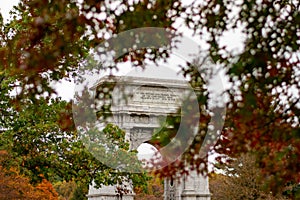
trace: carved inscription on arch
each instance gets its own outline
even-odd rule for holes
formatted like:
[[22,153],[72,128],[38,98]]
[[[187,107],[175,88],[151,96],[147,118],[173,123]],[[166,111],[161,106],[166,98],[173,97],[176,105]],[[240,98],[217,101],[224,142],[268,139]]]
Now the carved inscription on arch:
[[132,101],[133,103],[148,104],[178,104],[179,100],[179,95],[177,94],[173,91],[168,88],[160,87],[156,87],[142,86],[136,89],[133,94]]

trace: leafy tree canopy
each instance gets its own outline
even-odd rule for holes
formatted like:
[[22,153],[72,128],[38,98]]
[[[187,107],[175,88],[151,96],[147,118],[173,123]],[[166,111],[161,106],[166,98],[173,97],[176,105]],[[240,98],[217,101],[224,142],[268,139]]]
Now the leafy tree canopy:
[[[50,96],[55,92],[49,82],[76,76],[76,70],[87,56],[89,50],[108,38],[123,31],[141,27],[164,27],[174,35],[180,35],[180,31],[175,24],[176,20],[180,20],[184,26],[193,31],[195,37],[204,40],[208,46],[209,57],[225,70],[232,87],[226,91],[228,98],[226,120],[219,142],[213,147],[216,152],[234,157],[243,152],[255,152],[264,175],[273,180],[272,188],[291,180],[299,181],[300,134],[299,125],[299,82],[300,65],[299,61],[300,25],[299,2],[291,0],[283,1],[253,1],[249,0],[239,1],[195,1],[189,4],[184,4],[178,0],[99,1],[91,0],[80,3],[69,0],[54,1],[50,0],[22,0],[12,13],[12,20],[6,24],[1,21],[0,52],[1,131],[1,148],[7,150],[17,164],[36,180],[40,172],[50,178],[55,173],[62,174],[67,179],[74,176],[89,177],[98,172],[116,173],[98,163],[88,152],[84,151],[81,142],[72,138],[76,136],[71,117],[71,105],[58,99],[51,100]],[[154,60],[168,56],[171,52],[145,51],[132,51],[116,61],[130,60],[142,66],[145,57]],[[182,163],[188,162],[192,167],[204,172],[206,167],[198,168],[207,161],[193,156],[199,152],[199,142],[195,140],[190,150],[175,166],[180,172]],[[231,31],[240,31],[244,38],[242,51],[231,51],[221,40],[224,35]],[[193,77],[201,76],[192,70],[186,70],[184,73]],[[175,171],[166,169],[162,174],[171,174]],[[100,184],[110,180],[98,178]],[[11,90],[18,94],[11,96]],[[210,116],[204,119],[205,124]],[[154,55],[149,57],[147,53]]]
[[248,153],[249,154],[243,154],[236,159],[231,159],[230,164],[225,166],[220,164],[219,168],[223,170],[221,174],[215,173],[211,174],[210,183],[210,190],[212,193],[212,199],[220,199],[218,200],[227,199],[259,199],[278,200],[289,199],[287,195],[282,194],[289,189],[286,185],[281,187],[281,192],[275,195],[268,189],[266,190],[264,182],[268,182],[269,180],[263,177],[260,169],[255,160],[254,156]]
[[[35,186],[31,184],[29,178],[26,177],[21,175],[20,174],[18,170],[14,168],[12,168],[8,170],[0,166],[0,198],[3,199],[13,199],[36,200],[45,200],[47,199],[52,200],[56,200],[58,199],[58,195],[54,189],[51,183],[45,179],[42,180],[39,184]],[[0,151],[0,157],[1,161],[7,156],[7,152],[5,151]]]

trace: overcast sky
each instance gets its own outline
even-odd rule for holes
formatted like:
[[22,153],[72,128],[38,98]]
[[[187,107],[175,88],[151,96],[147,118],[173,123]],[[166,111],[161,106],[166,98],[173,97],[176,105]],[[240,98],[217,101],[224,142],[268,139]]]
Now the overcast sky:
[[[234,32],[229,32],[225,33],[225,37],[222,41],[223,45],[227,45],[231,50],[235,48],[238,52],[239,51],[243,48],[243,44],[241,35],[238,30],[237,32],[233,31]],[[56,84],[55,85],[57,91],[59,96],[62,96],[63,99],[68,100],[69,100],[73,98],[74,88],[74,83],[73,83],[66,81],[62,81],[62,83]],[[13,6],[18,4],[19,0],[6,0],[5,2],[2,0],[0,4],[0,10],[3,17],[5,21],[9,20],[10,16],[9,17],[9,12],[13,7]],[[119,70],[119,75],[124,75],[131,71],[132,73],[132,69],[130,70],[131,69],[127,67],[123,67],[121,68],[125,70]],[[178,29],[180,26],[180,29],[184,32],[185,36],[190,36],[191,38],[192,33],[191,31],[184,28],[182,29],[182,26],[178,25]],[[194,37],[192,39],[199,44],[203,48],[205,48],[203,42]],[[177,63],[181,63],[183,59],[174,58],[170,59],[173,62],[177,59]],[[187,5],[191,2],[188,0],[184,0],[184,1]],[[174,66],[174,62],[170,64],[169,62],[167,65]],[[180,22],[176,24],[182,24]],[[144,76],[150,74],[144,74]],[[177,71],[176,68],[175,71]],[[186,45],[189,46],[191,45]]]
[[[243,48],[243,38],[238,29],[234,31],[228,32],[224,34],[226,36],[220,41],[224,45],[228,45],[231,50],[241,51]],[[180,63],[184,64],[185,60],[179,57],[181,56],[179,55],[171,57],[170,62],[165,64],[164,66],[170,68],[162,70],[160,69],[154,70],[156,74],[154,73],[151,75],[157,78],[165,78],[169,76],[174,76],[179,69],[174,68],[174,62],[177,66],[179,62]],[[73,98],[74,90],[74,83],[66,81],[61,81],[63,82],[54,85],[59,96],[66,100],[69,100]],[[6,23],[10,17],[9,12],[13,7],[13,6],[18,4],[19,0],[1,0],[0,7],[0,11]],[[118,73],[118,75],[125,75],[129,73],[130,75],[149,76],[149,70],[142,72],[141,70],[137,71],[130,66],[125,64],[122,67],[123,70]],[[186,37],[188,37],[194,41],[196,41],[191,43],[196,43],[200,45],[205,49],[205,43],[197,38],[192,37],[192,31],[188,30],[180,25],[184,24],[179,21],[175,26],[179,25],[178,26],[184,33]],[[147,152],[147,155],[142,155],[142,157],[147,158],[153,154],[153,151],[150,151],[150,147],[146,146],[144,150],[142,146],[139,152]],[[181,52],[188,52],[189,49],[183,49],[187,47],[192,47],[189,45],[185,45],[185,47],[181,47]],[[181,77],[176,77],[179,79],[184,79]],[[186,3],[191,1],[185,0]],[[173,74],[172,69],[174,72]]]
[[19,0],[2,0],[0,3],[0,11],[4,19],[7,20],[9,19],[9,12],[13,7],[13,6],[18,4]]

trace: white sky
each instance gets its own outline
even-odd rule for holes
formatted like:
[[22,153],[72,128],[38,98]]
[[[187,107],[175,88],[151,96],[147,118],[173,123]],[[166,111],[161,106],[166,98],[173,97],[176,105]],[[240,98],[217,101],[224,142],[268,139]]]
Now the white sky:
[[[222,46],[223,45],[227,45],[230,50],[234,50],[237,52],[241,51],[243,48],[243,41],[244,39],[241,34],[240,30],[236,30],[234,31],[227,32],[226,31],[225,36],[221,41]],[[61,83],[54,84],[56,88],[58,95],[62,97],[65,100],[69,100],[73,98],[74,92],[74,83],[72,82],[62,80]],[[9,11],[13,8],[13,6],[18,4],[19,0],[6,0],[4,3],[4,0],[1,0],[0,5],[0,11],[5,21],[8,21],[10,17],[9,15]],[[201,47],[205,49],[206,47],[204,42],[197,38],[193,37],[192,36],[192,31],[185,29],[187,28],[182,28],[180,24],[182,24],[179,19],[178,25],[178,29],[179,27],[184,31],[185,36],[190,38],[196,42],[201,45]],[[126,68],[126,70],[121,71],[117,74],[119,75],[124,75],[128,73],[131,69]],[[183,0],[184,4],[189,4],[193,1],[189,0]],[[182,63],[182,58],[181,61],[177,58],[176,60],[180,63]],[[173,56],[172,60],[175,60]]]
[[[74,93],[74,89],[75,83],[63,80],[59,83],[53,84],[59,96],[60,96],[65,100],[69,100],[73,98]],[[235,31],[226,33],[226,38],[222,40],[222,44],[230,46],[230,49],[240,51],[243,47],[242,43],[243,39],[240,33]],[[7,22],[10,18],[9,12],[13,7],[13,6],[18,4],[19,0],[0,0],[0,11],[4,19],[4,22]],[[145,76],[149,75],[140,70],[133,69],[128,65],[122,65],[122,70],[116,74],[119,75],[134,74],[138,74],[141,76]],[[142,146],[140,146],[138,150],[142,155],[138,156],[142,158],[148,159],[152,156],[154,152],[148,144]],[[207,48],[204,42],[192,36],[192,31],[188,30],[179,26],[182,22],[178,21],[178,25],[186,37],[190,38],[198,44],[200,44],[203,48]],[[172,56],[171,63],[180,63],[184,64],[183,59],[177,56]],[[185,4],[189,4],[192,0],[184,0]],[[168,76],[168,74],[163,75],[159,72],[158,75],[164,76]],[[174,71],[174,68],[168,68]],[[178,79],[183,79],[182,77]]]
[[13,6],[18,4],[19,0],[1,0],[0,5],[0,11],[5,21],[7,21],[9,18],[9,12],[13,7]]
[[[224,37],[220,39],[220,44],[226,46],[228,50],[233,51],[236,53],[240,52],[244,48],[243,41],[245,40],[245,36],[243,36],[241,32],[242,28],[239,29],[228,31],[224,33]],[[63,80],[61,82],[54,85],[59,96],[61,96],[63,100],[68,100],[73,99],[75,83]],[[10,18],[9,13],[13,6],[18,4],[19,0],[0,0],[0,11],[4,19],[4,22],[7,22]],[[185,36],[191,39],[201,46],[202,48],[207,49],[206,43],[199,39],[192,36],[192,31],[182,27],[183,23],[179,20],[177,24],[174,25],[178,27],[177,28],[181,29]],[[144,145],[138,148],[139,152],[145,152],[141,156],[145,158],[148,158],[152,156],[154,152],[151,150],[151,146]],[[136,69],[133,70],[130,66],[125,64],[126,65],[122,65],[122,70],[116,74],[119,75],[126,75],[127,73],[132,74],[137,73]],[[170,59],[172,65],[169,66],[174,66],[174,63],[178,64],[179,63],[183,64],[183,60],[178,57],[174,56]],[[189,4],[192,0],[183,0],[184,4]],[[150,74],[144,74],[139,70],[139,74],[143,76],[147,76]],[[229,87],[225,80],[223,78],[223,83],[228,87]],[[158,70],[159,72],[164,71],[162,70]],[[213,88],[214,91],[218,88]],[[169,64],[171,63],[166,63]]]
[[[244,47],[243,42],[245,38],[241,33],[242,28],[234,30],[228,31],[224,33],[224,37],[220,40],[221,45],[226,45],[230,51],[233,51],[237,53],[241,51]],[[72,82],[64,81],[64,80],[60,83],[55,85],[58,95],[62,97],[65,100],[69,100],[73,98],[75,84]],[[18,4],[19,0],[0,0],[0,11],[4,19],[4,23],[8,21],[10,17],[9,12],[13,7],[13,6]],[[184,24],[179,21],[177,24],[181,29],[185,36],[190,38],[199,44],[205,49],[206,47],[204,42],[192,36],[192,31],[182,28],[181,24]],[[152,156],[154,152],[151,148],[151,146],[144,145],[144,146],[139,147],[140,152],[144,152],[141,156],[145,158],[148,158]],[[118,73],[118,75],[124,75],[131,71],[132,72],[131,68],[127,66],[123,67],[127,69]],[[183,0],[184,4],[189,4],[192,0]],[[176,58],[177,62],[181,62],[180,59]],[[174,56],[172,60],[174,63]]]

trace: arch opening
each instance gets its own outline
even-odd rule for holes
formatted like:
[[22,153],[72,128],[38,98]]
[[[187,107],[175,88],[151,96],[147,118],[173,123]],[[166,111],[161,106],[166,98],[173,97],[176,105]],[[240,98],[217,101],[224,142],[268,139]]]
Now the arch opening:
[[140,145],[139,145],[137,149],[138,153],[137,155],[139,160],[142,162],[143,168],[151,168],[155,167],[155,165],[162,161],[162,157],[158,149],[154,146],[148,142],[145,142]]

